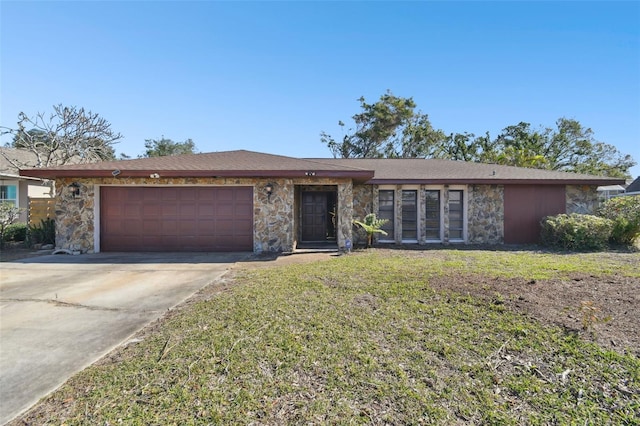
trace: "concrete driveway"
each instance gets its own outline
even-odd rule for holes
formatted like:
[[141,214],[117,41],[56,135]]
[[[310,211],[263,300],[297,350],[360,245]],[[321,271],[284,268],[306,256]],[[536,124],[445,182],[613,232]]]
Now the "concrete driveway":
[[220,278],[235,262],[249,258],[249,253],[212,254],[208,253],[150,254],[110,254],[102,253],[76,256],[53,255],[0,263],[0,424],[5,424],[65,382],[70,376],[88,366],[125,341],[134,333],[206,285]]

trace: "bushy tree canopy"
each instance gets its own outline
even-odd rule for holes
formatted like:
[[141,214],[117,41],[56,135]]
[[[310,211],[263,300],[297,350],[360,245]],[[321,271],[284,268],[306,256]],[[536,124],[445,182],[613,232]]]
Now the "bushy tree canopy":
[[[363,96],[359,100],[362,112],[351,117],[355,123],[355,130],[349,129],[350,133],[343,136],[342,141],[337,141],[330,135],[325,132],[321,132],[321,141],[327,145],[335,157],[348,158],[401,158],[424,157],[431,153],[433,147],[437,146],[444,137],[442,132],[432,128],[427,115],[415,110],[416,105],[412,98],[395,97],[389,90],[377,103],[367,104]],[[339,125],[344,128],[345,124],[340,120]]]
[[[396,97],[389,91],[373,104],[367,104],[363,98],[359,99],[362,112],[352,117],[356,127],[343,136],[340,142],[325,132],[321,132],[321,141],[328,146],[335,158],[437,158],[518,166],[624,178],[630,176],[629,169],[636,164],[631,156],[622,154],[613,146],[596,140],[591,129],[585,127],[575,119],[559,118],[553,128],[532,128],[530,123],[523,122],[505,127],[497,137],[493,138],[487,133],[478,137],[471,133],[454,133],[447,135],[441,130],[434,129],[426,115],[415,110],[416,105],[412,98]],[[340,120],[339,125],[344,128],[345,124]]]
[[146,151],[143,157],[150,157],[171,156],[187,154],[192,154],[196,152],[196,147],[194,142],[190,138],[183,142],[176,142],[163,136],[161,139],[149,139],[145,140],[145,145]]

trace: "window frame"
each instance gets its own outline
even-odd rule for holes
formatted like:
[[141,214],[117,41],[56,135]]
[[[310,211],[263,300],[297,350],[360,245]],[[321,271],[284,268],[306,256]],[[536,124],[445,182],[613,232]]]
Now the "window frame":
[[[444,233],[444,204],[443,200],[444,186],[426,186],[424,189],[424,198],[425,202],[424,209],[425,218],[424,233],[426,243],[440,243],[443,241]],[[438,192],[438,238],[428,238],[428,233],[429,229],[427,225],[428,216],[427,207],[427,192]]]
[[[15,207],[19,207],[19,193],[20,189],[19,187],[19,183],[15,181],[3,181],[0,184],[0,202],[7,202],[12,203]],[[2,187],[7,187],[5,188],[13,187],[15,194],[15,198],[9,198],[5,196],[9,194],[9,190],[3,191],[2,189]]]
[[[448,241],[454,243],[465,243],[467,240],[467,230],[468,226],[467,222],[468,218],[467,216],[468,204],[468,191],[466,186],[452,185],[447,188],[447,205],[448,225],[447,229]],[[454,228],[462,233],[460,238],[451,238],[451,208],[450,193],[453,191],[460,192],[462,198],[461,203],[461,216],[462,228]]]
[[[427,185],[378,185],[378,218],[388,218],[380,209],[380,193],[387,190],[393,195],[392,208],[387,207],[386,211],[391,213],[393,222],[385,231],[391,230],[387,236],[380,236],[378,243],[432,244],[437,243],[466,243],[468,239],[468,206],[470,194],[467,185],[437,185],[433,184]],[[416,191],[416,238],[404,238],[402,229],[403,223],[402,215],[404,215],[402,198],[398,201],[398,197],[402,197],[405,191]],[[439,239],[427,238],[427,191],[437,191],[439,198],[438,214],[439,218]],[[455,228],[454,231],[459,231],[460,237],[451,238],[451,232],[450,191],[459,191],[461,195],[461,228]]]
[[380,192],[390,192],[392,195],[392,206],[390,210],[385,209],[384,212],[391,211],[391,218],[388,223],[390,223],[390,229],[384,229],[389,227],[385,227],[381,228],[388,232],[389,235],[379,234],[378,241],[380,243],[395,243],[395,228],[396,206],[396,197],[395,195],[396,191],[395,187],[389,187],[379,186],[378,189],[378,208],[377,219],[389,219],[380,215],[383,210],[380,209]]
[[[402,209],[401,226],[402,230],[401,239],[402,243],[418,243],[420,236],[421,232],[420,225],[420,207],[419,188],[411,186],[402,186],[401,191],[402,200],[401,201]],[[415,203],[415,215],[414,219],[415,227],[415,236],[411,238],[404,238],[405,211],[404,196],[405,193],[414,193],[415,197],[414,199]]]

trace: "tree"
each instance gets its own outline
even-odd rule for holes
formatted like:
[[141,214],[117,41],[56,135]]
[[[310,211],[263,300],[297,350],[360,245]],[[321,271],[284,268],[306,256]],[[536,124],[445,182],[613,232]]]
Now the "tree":
[[444,132],[433,128],[429,120],[427,115],[419,113],[407,120],[407,124],[402,129],[402,136],[399,144],[390,148],[396,148],[389,152],[388,157],[415,158],[439,157],[441,154],[441,148],[443,143],[446,139]]
[[636,164],[630,155],[623,155],[614,146],[595,140],[592,129],[583,127],[576,119],[559,118],[556,122],[556,129],[548,128],[536,130],[531,129],[530,124],[522,122],[517,125],[506,127],[496,140],[494,146],[496,152],[495,163],[524,167],[529,167],[623,178],[630,176],[629,169]]
[[629,155],[622,155],[614,146],[594,140],[592,129],[583,127],[577,120],[562,118],[556,121],[556,129],[548,128],[532,129],[530,124],[525,122],[505,127],[495,139],[491,139],[489,133],[477,138],[468,133],[450,135],[440,149],[437,157],[455,160],[499,164],[521,167],[555,170],[623,178],[629,176],[629,169],[636,164]]
[[[396,97],[388,90],[375,104],[367,104],[364,97],[359,98],[360,105],[362,112],[351,117],[355,123],[355,130],[349,129],[350,133],[343,136],[342,141],[337,141],[330,135],[325,132],[321,132],[321,141],[328,146],[334,157],[351,158],[405,158],[426,157],[432,155],[435,149],[444,138],[443,131],[433,129],[426,115],[415,111],[416,105],[412,98]],[[344,122],[339,121],[339,125],[344,128]]]
[[43,113],[38,113],[33,117],[27,116],[24,112],[20,112],[18,116],[17,129],[0,127],[0,134],[9,134],[13,135],[12,147],[26,150],[32,152],[36,158],[36,164],[23,164],[14,159],[6,158],[16,168],[35,167],[49,167],[75,163],[86,163],[114,159],[116,154],[113,145],[122,138],[122,134],[114,132],[111,128],[111,124],[97,114],[82,108],[64,106],[60,104],[53,106],[53,112],[48,116]]
[[446,137],[444,143],[439,150],[437,157],[447,159],[459,161],[467,161],[476,162],[480,161],[480,154],[479,145],[473,133],[461,133],[452,134]]
[[194,142],[190,138],[183,142],[175,142],[170,139],[167,139],[163,136],[160,140],[150,139],[145,140],[145,145],[146,151],[143,157],[150,157],[171,156],[196,153],[196,147]]
[[637,164],[630,155],[625,155],[619,152],[614,146],[600,142],[597,142],[592,145],[592,150],[590,154],[580,162],[573,166],[573,171],[580,173],[613,177],[626,179],[631,177],[630,169]]
[[[442,130],[433,129],[427,115],[415,110],[416,105],[412,98],[396,97],[388,90],[375,104],[368,104],[362,96],[359,100],[362,112],[352,116],[356,130],[350,129],[340,142],[324,131],[320,135],[321,142],[327,145],[334,157],[351,158],[436,158],[554,170],[622,178],[630,177],[629,169],[636,164],[631,156],[620,153],[614,146],[595,140],[592,129],[583,127],[576,119],[559,118],[556,122],[556,127],[533,129],[529,123],[523,122],[505,127],[497,137],[492,139],[488,133],[478,137],[471,133],[452,133],[447,137]],[[344,130],[345,124],[340,120],[339,124]]]

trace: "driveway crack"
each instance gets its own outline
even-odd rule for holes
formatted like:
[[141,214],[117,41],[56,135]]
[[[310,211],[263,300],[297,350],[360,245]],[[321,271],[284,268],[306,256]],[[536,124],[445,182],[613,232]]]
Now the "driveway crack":
[[66,302],[60,300],[54,299],[46,299],[24,298],[2,298],[0,302],[33,302],[53,304],[53,305],[62,307],[79,308],[98,311],[110,311],[114,312],[123,311],[122,309],[116,308],[111,308],[98,306],[86,305],[76,303]]

